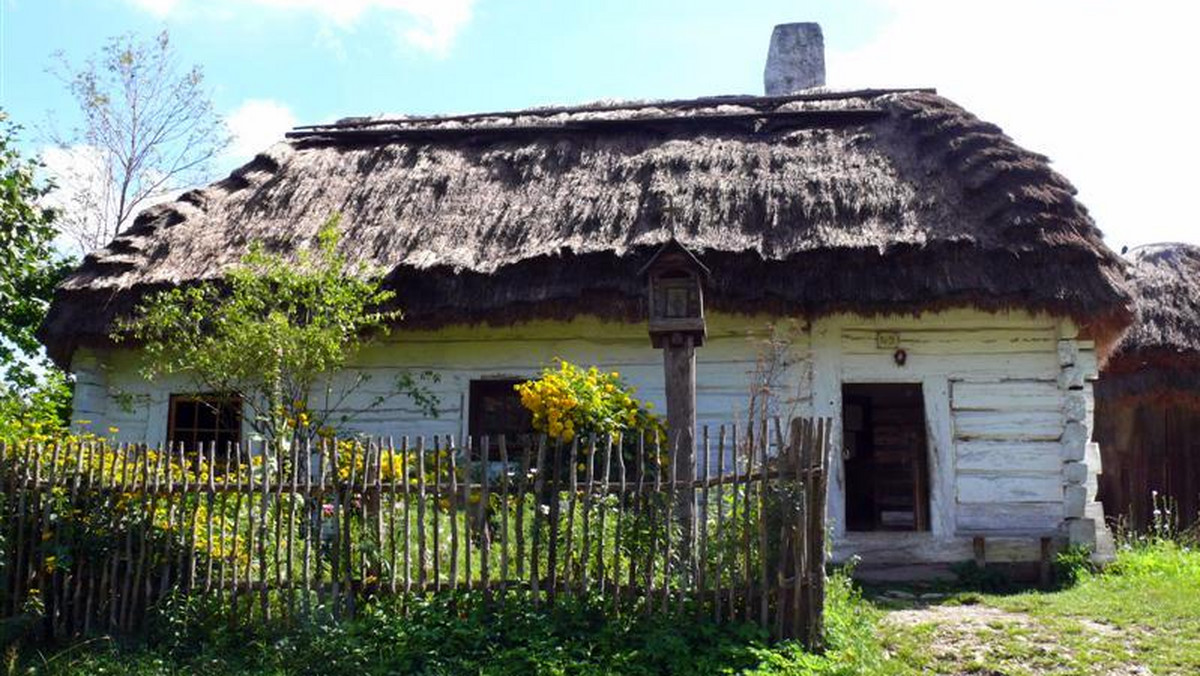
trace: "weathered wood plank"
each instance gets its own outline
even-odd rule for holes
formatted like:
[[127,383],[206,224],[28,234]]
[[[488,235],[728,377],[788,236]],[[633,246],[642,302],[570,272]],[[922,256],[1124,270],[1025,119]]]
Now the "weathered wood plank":
[[980,382],[952,381],[952,406],[955,411],[973,410],[1026,411],[1061,410],[1063,394],[1056,381],[1042,380],[1007,380],[999,382]]
[[1063,522],[1063,507],[1061,501],[1029,502],[1024,503],[1002,502],[966,503],[959,505],[956,525],[959,530],[975,532],[990,531],[1027,531],[1050,530],[1058,527]]
[[957,445],[956,465],[959,472],[968,471],[981,471],[1005,473],[1010,472],[1040,472],[1050,474],[1058,473],[1062,468],[1061,447],[1058,442],[1025,442],[986,440],[960,441]]
[[989,440],[1056,441],[1062,436],[1065,422],[1061,412],[1055,411],[1002,412],[992,411],[963,411],[954,413],[955,437],[962,440]]
[[1027,476],[995,475],[960,475],[957,480],[957,494],[959,503],[1020,503],[1061,501],[1063,494],[1062,477],[1033,475]]
[[[899,346],[913,355],[989,355],[1013,353],[1025,353],[1049,351],[1055,353],[1057,349],[1057,336],[1053,328],[1015,328],[993,327],[966,328],[953,326],[943,328],[929,329],[902,329],[895,331],[899,337]],[[882,351],[877,342],[878,330],[849,328],[842,331],[842,346],[846,354],[874,354]]]

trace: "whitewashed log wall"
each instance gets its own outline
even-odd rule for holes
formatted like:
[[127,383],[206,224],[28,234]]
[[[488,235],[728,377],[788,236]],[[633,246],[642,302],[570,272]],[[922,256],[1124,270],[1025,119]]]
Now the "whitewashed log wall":
[[[912,317],[835,316],[819,319],[792,336],[791,364],[781,382],[776,412],[782,415],[821,415],[835,418],[835,439],[840,441],[841,389],[844,383],[889,382],[920,383],[924,389],[930,457],[931,531],[926,533],[847,533],[844,526],[844,489],[839,457],[831,463],[830,518],[837,561],[858,554],[867,563],[927,563],[970,559],[972,533],[989,532],[989,560],[1037,558],[1037,540],[1004,535],[1059,528],[1074,541],[1089,542],[1095,539],[1097,451],[1091,440],[1092,382],[1097,372],[1092,343],[1079,340],[1070,321],[1022,313],[1000,314],[955,310]],[[395,378],[403,372],[436,371],[442,381],[432,387],[440,399],[439,418],[430,419],[404,398],[396,397],[352,421],[353,429],[370,434],[465,434],[470,380],[534,376],[555,357],[619,372],[648,400],[664,411],[661,352],[651,349],[644,325],[623,325],[582,318],[569,322],[535,322],[509,327],[454,327],[432,332],[401,332],[361,354],[355,367],[372,377],[344,406],[348,411],[363,408],[376,396],[392,393]],[[75,417],[101,433],[114,426],[121,441],[164,440],[169,394],[188,391],[184,380],[143,380],[134,353],[79,350],[73,364],[77,377]],[[709,316],[709,340],[697,351],[698,424],[714,426],[743,419],[758,345],[773,317]],[[894,333],[908,358],[903,367],[894,363],[894,348],[878,348],[877,334]]]

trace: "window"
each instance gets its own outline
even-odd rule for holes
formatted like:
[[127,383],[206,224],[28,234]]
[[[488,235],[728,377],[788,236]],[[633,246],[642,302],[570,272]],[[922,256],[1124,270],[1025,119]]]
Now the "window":
[[518,460],[533,431],[531,414],[521,403],[520,398],[514,387],[524,381],[512,379],[471,380],[469,387],[469,409],[468,432],[474,441],[475,454],[480,451],[479,438],[486,434],[491,440],[490,455],[499,458],[495,438],[503,433],[510,460]]
[[169,407],[168,440],[172,447],[182,443],[188,452],[194,452],[200,443],[210,448],[214,442],[219,453],[225,453],[230,445],[241,442],[242,403],[240,398],[209,395],[171,395]]
[[921,386],[917,384],[848,384],[843,387],[843,413],[846,525],[848,531],[924,531],[929,529],[929,470],[924,401]]

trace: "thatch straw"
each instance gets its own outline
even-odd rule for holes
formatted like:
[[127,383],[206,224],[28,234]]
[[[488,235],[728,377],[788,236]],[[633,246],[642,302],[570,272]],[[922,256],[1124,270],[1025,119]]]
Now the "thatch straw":
[[347,254],[389,272],[410,322],[426,326],[461,321],[510,322],[526,318],[588,314],[640,320],[644,290],[636,272],[658,245],[674,237],[697,253],[713,273],[707,298],[714,310],[770,310],[810,316],[836,311],[911,312],[958,305],[1039,310],[1072,316],[1102,333],[1129,321],[1120,260],[1107,249],[1072,187],[1039,155],[1020,149],[998,129],[932,93],[870,91],[785,97],[743,97],[550,109],[443,118],[356,119],[298,131],[219,183],[143,213],[131,228],[85,262],[61,287],[41,334],[56,359],[65,363],[76,345],[102,339],[115,316],[128,311],[150,289],[220,276],[257,239],[282,252],[310,246],[321,224],[334,212],[341,213]]
[[1098,396],[1122,398],[1187,399],[1200,408],[1200,246],[1178,243],[1147,245],[1131,250],[1127,256],[1131,263],[1130,276],[1135,302],[1135,318],[1133,324],[1117,345],[1098,384]]

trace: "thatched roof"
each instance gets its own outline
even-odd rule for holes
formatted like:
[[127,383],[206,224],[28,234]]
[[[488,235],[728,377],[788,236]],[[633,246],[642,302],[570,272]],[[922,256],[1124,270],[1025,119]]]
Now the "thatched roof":
[[1099,393],[1106,396],[1188,398],[1200,404],[1200,246],[1180,243],[1144,245],[1128,252],[1131,285],[1134,293],[1135,307],[1134,323],[1118,343],[1099,383]]
[[641,320],[644,289],[636,272],[660,244],[675,236],[712,270],[707,296],[710,309],[733,311],[770,310],[810,316],[836,311],[909,312],[963,304],[992,309],[1019,307],[1073,316],[1103,332],[1128,322],[1120,261],[1106,246],[1071,185],[1051,169],[1046,158],[1018,147],[998,129],[929,91],[862,91],[769,97],[719,97],[684,101],[624,103],[434,118],[360,118],[297,130],[224,180],[147,211],[107,247],[88,258],[60,289],[41,333],[55,358],[64,363],[76,345],[104,338],[115,315],[129,311],[146,290],[220,276],[256,239],[282,251],[309,245],[328,216],[340,212],[346,253],[387,271],[414,326],[463,321],[501,322],[582,313]]

